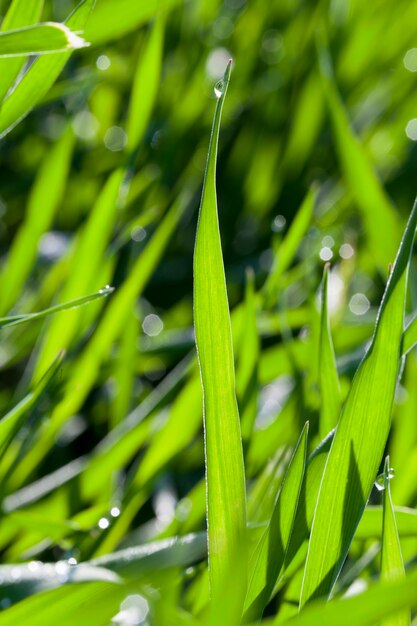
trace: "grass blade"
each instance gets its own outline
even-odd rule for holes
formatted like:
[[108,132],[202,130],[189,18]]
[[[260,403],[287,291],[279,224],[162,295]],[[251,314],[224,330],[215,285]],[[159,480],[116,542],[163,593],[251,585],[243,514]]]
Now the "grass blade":
[[[72,53],[71,50],[60,54],[43,56],[36,59],[22,79],[10,95],[4,101],[0,111],[0,139],[9,132],[30,112],[47,93],[59,75]],[[95,0],[82,0],[66,21],[65,26],[75,32],[83,30],[94,4]]]
[[[246,529],[246,511],[245,482],[239,417],[235,393],[235,378],[230,319],[218,221],[216,193],[216,160],[221,114],[230,77],[231,65],[229,61],[222,83],[218,85],[218,95],[210,143],[197,231],[194,258],[194,312],[196,339],[203,390],[206,461],[209,558],[210,581],[212,598],[221,598],[225,571],[230,575],[233,570],[233,559],[245,543]],[[241,582],[243,588],[244,572],[234,572]]]
[[60,366],[64,357],[64,352],[61,352],[39,381],[29,393],[11,410],[0,420],[0,458],[2,457],[10,442],[22,424],[23,420],[27,413],[34,405],[50,381],[56,373]]
[[66,51],[88,46],[87,42],[73,32],[63,24],[54,22],[48,22],[6,31],[0,31],[0,58],[26,56],[32,54],[40,55]]
[[[1,25],[1,30],[4,31],[18,28],[38,22],[40,18],[45,0],[13,0],[5,17]],[[0,102],[2,101],[18,76],[26,60],[25,58],[15,58],[7,60],[0,60]]]
[[306,462],[308,423],[306,423],[295,449],[283,481],[274,509],[271,520],[258,545],[255,554],[256,559],[252,571],[245,603],[247,619],[255,619],[261,617],[263,611],[269,600],[284,562],[284,558],[289,541],[297,508],[301,485],[303,480]]
[[329,454],[320,487],[312,528],[300,602],[301,606],[314,597],[329,595],[346,557],[352,539],[371,491],[389,433],[391,412],[400,364],[408,267],[417,223],[417,202],[413,208],[399,251],[382,300],[371,345],[359,367],[340,418]]
[[336,425],[339,415],[341,406],[340,387],[333,344],[331,335],[330,322],[328,308],[328,283],[329,265],[325,264],[322,284],[321,305],[320,332],[319,349],[319,381],[321,397],[320,430],[320,438],[323,439]]
[[[14,241],[1,276],[2,294],[0,310],[3,314],[10,310],[14,305],[31,270],[37,254],[39,239],[50,227],[62,198],[68,174],[74,143],[74,135],[69,128],[47,155],[40,168],[29,197],[26,218]],[[38,209],[42,205],[42,212]]]
[[101,298],[106,297],[113,292],[113,288],[108,286],[107,286],[97,292],[57,305],[36,313],[26,314],[0,318],[0,329],[2,328],[14,326],[31,321],[35,321],[60,312],[80,307]]
[[[389,457],[387,456],[385,462],[383,477],[383,522],[381,552],[381,579],[387,581],[402,581],[405,577],[405,573],[403,560],[395,515],[391,497],[390,483],[391,471],[389,464]],[[410,626],[410,611],[405,611],[394,615],[383,622],[384,626]]]
[[159,86],[162,62],[164,36],[165,22],[165,16],[160,15],[154,24],[141,52],[133,81],[127,124],[128,145],[131,150],[136,148],[139,144],[145,132],[149,122],[155,102]]

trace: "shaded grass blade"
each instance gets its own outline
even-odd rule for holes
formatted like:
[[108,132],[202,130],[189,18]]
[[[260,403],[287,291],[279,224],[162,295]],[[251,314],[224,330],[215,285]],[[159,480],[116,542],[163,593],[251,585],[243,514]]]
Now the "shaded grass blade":
[[[246,541],[246,511],[245,482],[239,417],[235,393],[235,378],[230,319],[218,221],[216,191],[216,162],[221,114],[230,77],[231,66],[229,62],[224,77],[216,106],[210,143],[198,223],[194,257],[194,313],[196,340],[203,390],[206,466],[210,586],[213,600],[221,598],[225,572],[231,576],[235,555],[244,548]],[[243,568],[233,574],[241,583],[238,593],[244,593],[245,577]]]
[[252,619],[260,618],[270,598],[282,568],[294,521],[306,463],[308,424],[307,422],[302,432],[283,480],[270,522],[259,543],[254,554],[255,561],[252,565],[249,585],[245,603],[247,618]]
[[408,267],[417,221],[417,202],[413,208],[399,251],[382,300],[371,345],[359,367],[340,418],[326,464],[319,492],[311,533],[300,602],[301,606],[316,596],[328,596],[336,580],[347,554],[352,539],[368,499],[382,456],[390,428],[391,411],[400,366]]

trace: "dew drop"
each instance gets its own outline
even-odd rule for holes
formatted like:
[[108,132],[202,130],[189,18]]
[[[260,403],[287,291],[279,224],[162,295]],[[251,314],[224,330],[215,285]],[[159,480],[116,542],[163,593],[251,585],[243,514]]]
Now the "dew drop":
[[224,89],[224,82],[223,80],[219,80],[215,85],[214,88],[214,92],[216,97],[219,98],[222,96]]
[[114,290],[114,287],[110,286],[111,285],[106,285],[105,287],[99,290],[99,293],[102,295],[107,295],[111,294]]
[[104,517],[100,519],[98,523],[99,528],[103,530],[107,529],[110,525],[110,523],[108,519]]
[[[385,491],[385,487],[384,474],[382,473],[377,476],[377,478],[375,482],[375,487],[376,487],[378,491]],[[388,481],[395,477],[395,472],[394,468],[389,468],[387,477]]]

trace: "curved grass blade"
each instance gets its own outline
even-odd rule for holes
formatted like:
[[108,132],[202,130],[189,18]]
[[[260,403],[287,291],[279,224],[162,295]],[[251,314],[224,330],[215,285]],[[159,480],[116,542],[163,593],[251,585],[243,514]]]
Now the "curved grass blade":
[[[405,572],[399,537],[391,495],[390,484],[391,470],[389,466],[389,457],[387,456],[385,461],[383,477],[383,521],[381,551],[381,579],[388,582],[399,581],[405,579]],[[383,621],[383,626],[410,626],[410,611],[406,610]]]
[[[10,30],[37,23],[40,18],[45,0],[13,0],[1,25],[1,31]],[[14,83],[26,60],[25,58],[13,58],[15,59],[0,60],[0,103]]]
[[371,491],[389,433],[392,407],[400,364],[408,268],[417,222],[417,203],[415,203],[391,274],[382,300],[371,345],[359,367],[341,415],[327,460],[319,492],[311,533],[300,602],[301,606],[315,597],[329,595],[346,557],[349,547]]
[[97,292],[60,304],[51,307],[42,311],[34,313],[18,315],[0,318],[0,329],[2,328],[14,326],[31,321],[35,321],[60,312],[80,307],[101,298],[106,297],[114,291],[113,287],[107,286]]
[[323,439],[336,425],[339,415],[341,406],[340,387],[333,344],[331,335],[330,322],[328,308],[328,278],[330,266],[327,263],[324,268],[321,298],[320,334],[319,345],[319,380],[321,399],[320,424],[320,437]]
[[54,22],[47,22],[31,26],[27,26],[17,29],[5,31],[0,31],[0,58],[11,57],[26,56],[32,54],[40,55],[66,51],[88,46],[89,44],[63,24]]
[[209,149],[197,230],[194,258],[194,315],[196,339],[203,390],[206,466],[210,586],[212,599],[221,598],[225,573],[235,576],[241,583],[238,593],[244,593],[245,579],[244,566],[238,571],[233,571],[233,564],[236,554],[244,548],[246,541],[246,506],[244,469],[239,417],[235,393],[235,378],[230,319],[218,221],[216,193],[216,162],[221,114],[230,77],[231,66],[229,62],[222,82],[216,87],[218,95]]
[[255,561],[252,565],[249,585],[245,602],[246,618],[252,620],[260,618],[270,598],[282,568],[294,521],[306,464],[307,439],[308,433],[308,423],[306,423],[298,441],[282,483],[270,522],[257,547],[255,554]]
[[[8,133],[23,119],[27,116],[30,112],[47,93],[61,72],[66,62],[72,54],[71,50],[63,53],[44,56],[37,58],[10,95],[4,101],[0,110],[0,139]],[[69,29],[76,32],[83,30],[96,0],[82,0],[65,22],[65,26]]]

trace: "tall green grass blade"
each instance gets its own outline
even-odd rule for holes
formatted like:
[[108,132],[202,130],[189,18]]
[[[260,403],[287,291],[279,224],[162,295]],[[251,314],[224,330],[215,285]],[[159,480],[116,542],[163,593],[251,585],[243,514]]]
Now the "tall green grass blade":
[[[389,457],[387,456],[385,462],[383,477],[383,521],[381,551],[381,579],[387,581],[402,581],[405,577],[405,573],[403,559],[394,510],[392,502],[390,486],[390,480],[392,471],[389,465]],[[410,626],[410,611],[405,611],[394,615],[390,618],[383,621],[383,626]]]
[[47,155],[40,168],[29,197],[26,217],[14,241],[0,279],[2,295],[0,306],[0,312],[4,314],[14,306],[36,258],[39,240],[50,227],[63,196],[68,174],[74,143],[74,135],[69,128]]
[[[13,91],[4,101],[0,111],[0,138],[5,136],[9,132],[24,118],[25,118],[46,94],[61,72],[66,62],[70,58],[72,50],[66,52],[39,57],[30,67],[22,79]],[[66,21],[65,26],[69,29],[76,32],[83,30],[96,0],[82,0]]]
[[67,51],[87,46],[88,43],[69,29],[63,24],[50,22],[28,26],[13,30],[4,31],[0,31],[0,58],[26,56],[30,54],[40,55]]
[[320,488],[312,527],[301,597],[301,606],[315,597],[328,595],[333,587],[347,554],[352,539],[370,493],[386,443],[390,427],[391,412],[400,364],[408,267],[417,223],[417,202],[413,208],[399,251],[382,300],[371,345],[359,367],[340,418],[328,457]]
[[[209,558],[210,583],[213,602],[222,597],[222,586],[225,581],[225,573],[232,575],[234,558],[238,552],[244,550],[246,539],[246,513],[245,482],[239,417],[235,393],[235,375],[229,311],[218,221],[216,193],[216,162],[221,114],[230,77],[231,66],[229,62],[222,82],[216,86],[218,96],[211,135],[197,231],[194,258],[194,312],[196,339],[203,388],[206,461]],[[242,569],[233,573],[240,588],[236,593],[244,593],[245,579],[244,568],[242,563]]]
[[[13,0],[1,25],[1,30],[3,31],[15,29],[35,23],[39,21],[43,8],[44,0]],[[0,60],[0,103],[14,83],[25,63],[26,59],[22,58],[13,58],[15,59]]]
[[301,487],[304,475],[306,460],[308,426],[307,422],[301,434],[281,486],[271,519],[254,553],[254,562],[250,568],[251,575],[245,602],[246,617],[250,619],[260,618],[270,598],[282,568],[294,521]]
[[129,108],[127,123],[128,146],[131,150],[136,148],[142,139],[148,125],[156,99],[159,87],[162,62],[165,22],[165,16],[161,15],[157,19],[141,51],[133,80],[131,98]]
[[319,345],[319,380],[321,399],[320,426],[320,438],[323,439],[336,425],[339,416],[341,405],[341,394],[335,356],[331,334],[328,306],[328,285],[329,265],[326,264],[324,269],[321,296],[320,336]]
[[339,157],[344,175],[360,211],[369,240],[370,247],[380,269],[385,276],[387,265],[394,259],[400,236],[400,226],[398,217],[392,204],[381,184],[360,142],[351,129],[347,115],[342,103],[335,83],[330,56],[327,49],[320,42],[318,46],[319,62],[323,87],[329,110]]
[[101,298],[106,297],[112,293],[114,289],[112,287],[106,286],[97,292],[63,303],[35,313],[25,314],[0,318],[0,329],[3,328],[19,325],[26,322],[38,320],[57,313],[77,308],[83,306]]

